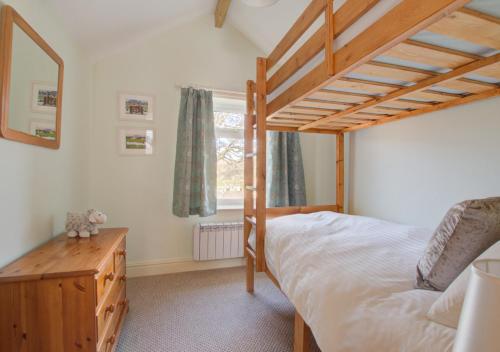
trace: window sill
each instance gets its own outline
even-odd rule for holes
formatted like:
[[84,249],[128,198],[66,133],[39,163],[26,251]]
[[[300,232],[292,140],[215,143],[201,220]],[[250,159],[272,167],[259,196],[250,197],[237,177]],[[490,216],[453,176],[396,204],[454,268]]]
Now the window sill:
[[222,205],[224,206],[219,206],[217,207],[217,211],[221,210],[225,211],[226,210],[236,210],[243,211],[243,206],[239,205]]

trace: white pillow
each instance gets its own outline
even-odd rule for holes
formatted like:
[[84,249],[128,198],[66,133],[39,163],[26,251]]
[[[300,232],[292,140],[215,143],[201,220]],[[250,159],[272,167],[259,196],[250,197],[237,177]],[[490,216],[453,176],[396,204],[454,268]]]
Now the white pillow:
[[[471,269],[471,265],[469,265],[449,286],[432,305],[427,314],[427,318],[440,324],[457,329],[463,303],[469,280]],[[476,259],[500,259],[500,241],[493,245]]]

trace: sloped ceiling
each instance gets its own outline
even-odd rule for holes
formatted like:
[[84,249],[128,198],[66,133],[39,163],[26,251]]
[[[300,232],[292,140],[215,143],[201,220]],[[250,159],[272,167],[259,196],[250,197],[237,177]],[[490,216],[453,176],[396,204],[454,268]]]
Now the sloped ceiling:
[[[45,0],[49,3],[81,46],[92,56],[102,56],[105,52],[119,47],[150,33],[165,30],[173,26],[190,21],[199,16],[206,15],[213,15],[217,0],[73,0]],[[241,32],[258,47],[268,54],[311,0],[281,0],[273,6],[262,8],[253,8],[243,4],[240,0],[233,0],[226,21],[226,25],[231,25]]]
[[[188,22],[201,15],[213,15],[218,0],[59,0],[42,0],[47,2],[60,17],[68,29],[90,56],[103,56],[106,52],[120,47],[153,32],[160,32],[177,25]],[[269,7],[261,8],[255,8],[247,6],[240,0],[232,0],[226,20],[226,25],[232,25],[244,35],[266,54],[268,55],[310,2],[310,0],[281,0]],[[468,5],[477,10],[500,16],[500,0],[474,0]],[[347,0],[335,0],[333,5],[336,9],[343,5]],[[382,2],[393,3],[400,0],[388,0]]]
[[268,55],[304,10],[310,2],[310,0],[281,0],[272,6],[264,8],[256,8],[247,6],[238,0],[233,0],[228,16],[227,21],[235,27],[254,43],[258,47]]

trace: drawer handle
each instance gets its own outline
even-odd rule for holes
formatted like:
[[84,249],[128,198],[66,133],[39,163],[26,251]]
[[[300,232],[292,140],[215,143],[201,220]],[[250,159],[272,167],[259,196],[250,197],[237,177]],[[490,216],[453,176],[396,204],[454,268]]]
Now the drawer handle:
[[114,274],[111,272],[109,273],[104,276],[104,282],[105,284],[108,279],[110,282],[114,280]]
[[116,253],[120,256],[123,256],[124,258],[126,257],[126,253],[127,253],[125,249],[123,250],[121,250]]
[[113,304],[109,305],[109,306],[105,308],[105,316],[106,314],[106,313],[110,313],[111,314],[115,311],[115,307],[114,304]]
[[125,275],[121,275],[119,279],[120,281],[125,282],[127,280],[127,276]]

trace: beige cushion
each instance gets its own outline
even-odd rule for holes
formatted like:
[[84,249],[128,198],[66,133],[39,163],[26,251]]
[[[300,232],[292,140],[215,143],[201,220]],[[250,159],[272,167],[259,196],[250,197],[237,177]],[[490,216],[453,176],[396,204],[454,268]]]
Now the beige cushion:
[[[457,329],[463,303],[469,280],[471,269],[471,265],[469,265],[450,285],[442,295],[436,300],[427,313],[427,317],[431,320],[440,324]],[[500,241],[492,246],[476,259],[500,259]]]
[[500,240],[500,197],[464,201],[452,207],[436,230],[417,266],[417,273],[416,288],[444,291],[459,274],[476,258],[494,243]]

